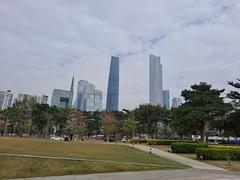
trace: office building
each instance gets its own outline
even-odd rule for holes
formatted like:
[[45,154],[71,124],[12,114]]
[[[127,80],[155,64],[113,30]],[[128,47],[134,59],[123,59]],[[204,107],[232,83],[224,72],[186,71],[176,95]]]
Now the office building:
[[56,106],[60,108],[68,108],[66,107],[72,108],[73,95],[74,91],[74,76],[72,79],[71,86],[69,91],[60,89],[54,89],[52,95],[51,107],[52,106]]
[[180,106],[182,103],[182,99],[178,97],[173,97],[172,102],[172,108],[176,108]]
[[109,76],[108,85],[107,95],[106,110],[107,112],[116,111],[118,110],[119,96],[119,58],[117,57],[112,57],[111,60]]
[[166,109],[170,109],[170,94],[169,90],[163,90],[163,107],[168,108]]
[[100,91],[95,89],[95,85],[92,84],[87,81],[83,80],[80,80],[78,83],[77,95],[76,99],[75,104],[76,109],[83,111],[101,111],[102,109],[102,91]]
[[153,105],[158,105],[163,106],[163,93],[162,76],[162,65],[160,61],[160,57],[153,55],[149,55],[149,103]]
[[6,90],[8,91],[0,91],[0,110],[6,109],[10,107],[11,107],[13,98],[13,92],[12,94],[10,90]]
[[35,103],[43,104],[47,104],[48,98],[48,96],[46,95],[38,96],[40,95],[34,95],[23,93],[19,93],[17,97],[18,98],[14,100],[17,101],[23,101],[25,99],[29,100],[32,99],[35,101],[37,102]]

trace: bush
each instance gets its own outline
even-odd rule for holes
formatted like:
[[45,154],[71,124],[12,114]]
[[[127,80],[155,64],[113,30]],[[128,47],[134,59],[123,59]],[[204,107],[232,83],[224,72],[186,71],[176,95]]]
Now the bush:
[[159,140],[155,139],[157,140],[152,139],[154,140],[149,140],[146,142],[150,145],[171,145],[173,143],[178,142],[193,143],[196,141],[184,140]]
[[240,160],[240,148],[199,148],[196,150],[196,154],[198,159],[209,160],[227,160],[227,159],[229,156],[231,160]]
[[207,144],[193,143],[178,142],[176,143],[172,143],[171,146],[172,152],[177,153],[195,153],[198,147],[199,148],[207,148],[208,146]]
[[147,139],[130,139],[129,142],[131,143],[135,143],[136,144],[137,143],[142,144],[143,143],[147,143]]

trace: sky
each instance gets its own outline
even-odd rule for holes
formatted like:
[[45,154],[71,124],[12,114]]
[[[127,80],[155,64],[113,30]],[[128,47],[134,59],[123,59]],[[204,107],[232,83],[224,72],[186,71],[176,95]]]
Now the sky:
[[180,96],[182,89],[189,89],[192,84],[208,81],[215,88],[230,90],[226,82],[240,77],[240,0],[128,0],[16,0],[0,0],[0,90],[10,89],[15,93],[28,93],[38,95],[44,94],[48,95],[51,102],[51,95],[54,88],[70,89],[71,79],[74,73],[75,79],[75,92],[77,87],[77,80],[86,80],[96,85],[96,88],[104,91],[103,108],[106,102],[107,85],[111,56],[120,56],[120,88],[119,107],[132,109],[140,104],[148,103],[148,73],[149,54],[160,56],[163,67],[163,89],[169,89],[171,98]]

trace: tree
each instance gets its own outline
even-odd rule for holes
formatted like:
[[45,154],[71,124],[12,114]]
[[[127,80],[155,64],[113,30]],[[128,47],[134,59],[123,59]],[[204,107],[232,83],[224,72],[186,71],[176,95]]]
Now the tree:
[[74,134],[75,136],[77,133],[78,137],[82,137],[85,131],[86,124],[85,123],[85,118],[82,112],[77,110],[72,110],[69,115],[69,119],[68,119],[66,128],[70,130],[70,132]]
[[53,106],[52,108],[51,106],[51,111],[53,124],[54,128],[55,129],[57,134],[60,136],[62,135],[63,131],[66,126],[67,121],[69,117],[69,115],[71,111],[71,109],[69,108],[59,108],[55,106]]
[[158,129],[158,127],[167,125],[169,121],[169,114],[168,110],[159,106],[149,105],[151,104],[144,104],[146,105],[141,105],[137,108],[134,111],[134,115],[135,119],[139,122],[138,125],[137,130],[138,128],[138,133],[144,133],[153,138],[154,134],[157,139]]
[[[232,136],[239,137],[240,135],[240,108],[239,110],[240,104],[240,92],[236,91],[229,91],[231,92],[227,94],[227,98],[229,98],[233,100],[234,108],[234,110],[229,113],[223,118],[222,122],[217,124],[219,129],[223,129],[225,134],[227,137]],[[240,79],[237,79],[238,82],[235,83],[235,82],[230,81],[227,83],[238,90],[240,89]]]
[[191,90],[183,90],[181,95],[183,96],[186,102],[182,105],[182,109],[185,109],[184,119],[191,122],[188,122],[189,126],[190,126],[197,129],[196,130],[200,132],[201,139],[202,143],[206,134],[206,129],[210,127],[214,119],[225,114],[231,110],[231,106],[230,105],[223,102],[223,98],[220,97],[221,93],[225,92],[222,90],[212,89],[210,85],[205,82],[200,82],[200,84],[196,84],[191,86]]
[[191,139],[191,135],[196,133],[197,129],[194,124],[194,123],[191,118],[188,114],[191,110],[187,105],[183,105],[176,108],[172,109],[171,117],[171,121],[170,126],[174,132],[178,132],[176,133],[181,137],[185,136],[184,135],[188,137],[188,139]]
[[9,113],[9,109],[3,109],[5,110],[0,110],[0,127],[1,135],[3,136],[6,132],[9,119],[8,120]]
[[36,102],[33,98],[27,99],[29,98],[26,98],[21,101],[18,101],[13,104],[12,108],[9,109],[9,123],[11,134],[12,134],[15,129],[15,131],[16,134],[21,136],[24,133],[28,133],[26,134],[31,135],[32,125],[32,113],[33,109],[36,104]]
[[137,126],[138,122],[134,120],[136,119],[129,117],[124,121],[124,130],[127,135],[133,138],[135,134],[135,130]]
[[114,111],[112,112],[113,118],[117,121],[116,128],[116,135],[115,133],[116,137],[114,138],[119,139],[123,136],[124,132],[124,122],[125,120],[128,116],[129,115],[121,111]]
[[94,112],[84,112],[86,117],[86,129],[87,135],[88,137],[92,135],[96,135],[100,133],[101,128],[100,127],[100,122],[102,118],[102,116],[101,112],[96,111]]
[[117,126],[117,121],[113,116],[113,115],[109,113],[105,113],[103,116],[103,118],[102,123],[104,132],[106,135],[106,140],[109,141],[110,137],[110,135],[114,135],[116,134]]
[[[238,106],[240,106],[240,92],[234,91],[229,91],[231,92],[227,94],[227,97],[234,100],[235,101],[235,105]],[[234,87],[235,88],[240,89],[240,84],[240,79],[237,79],[238,82],[239,80],[239,82],[233,83],[235,82],[229,81],[228,84]]]
[[36,105],[33,110],[33,124],[35,128],[39,131],[40,135],[44,137],[48,137],[49,135],[50,127],[52,127],[52,115],[51,106],[50,108],[48,104],[36,104]]

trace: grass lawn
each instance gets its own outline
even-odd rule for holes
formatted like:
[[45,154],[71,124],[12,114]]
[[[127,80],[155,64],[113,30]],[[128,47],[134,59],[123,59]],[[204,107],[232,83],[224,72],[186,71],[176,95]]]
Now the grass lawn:
[[[139,163],[143,163],[147,165],[130,164],[120,163],[83,161],[65,160],[48,159],[25,157],[0,156],[0,178],[12,178],[27,177],[40,176],[61,175],[76,174],[99,173],[108,172],[131,171],[166,169],[171,169],[186,168],[186,166],[179,163],[152,155],[124,145],[118,145],[106,143],[90,142],[70,142],[54,141],[42,139],[21,138],[5,137],[0,137],[0,153],[27,154],[32,155],[51,156],[81,158],[95,160],[106,160]],[[162,166],[154,166],[149,164],[164,165]],[[167,167],[172,166],[174,167]]]
[[[236,171],[240,171],[240,161],[231,161],[231,165],[229,168],[227,161],[221,160],[215,161],[217,160],[203,160],[205,161],[201,161],[206,163],[208,164],[216,166],[221,168],[228,169]],[[179,155],[192,159],[197,160],[196,158],[196,154],[192,154],[176,153]],[[168,146],[164,145],[156,145],[158,146],[153,146],[156,148],[160,150],[167,151],[168,151]],[[212,147],[220,147],[220,145],[209,145]],[[230,146],[233,147],[238,147],[236,146]],[[221,147],[223,147],[222,145]]]

